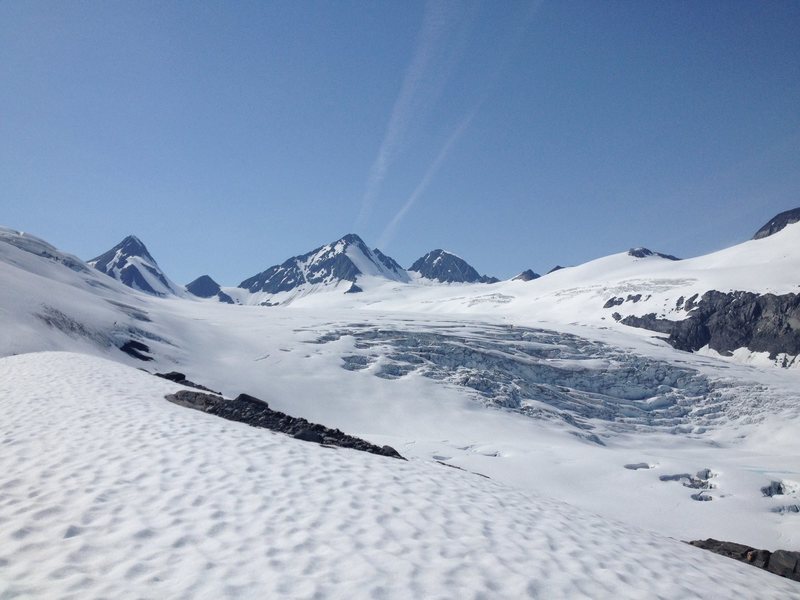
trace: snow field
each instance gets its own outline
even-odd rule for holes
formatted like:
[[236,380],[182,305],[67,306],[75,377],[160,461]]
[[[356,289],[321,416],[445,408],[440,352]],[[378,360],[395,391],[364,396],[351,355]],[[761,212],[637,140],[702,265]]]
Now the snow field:
[[607,520],[554,501],[524,493],[475,475],[420,461],[403,462],[341,449],[328,449],[181,408],[162,399],[180,386],[106,360],[70,353],[35,353],[0,359],[0,409],[3,413],[0,468],[0,597],[115,598],[688,598],[800,598],[798,584],[663,537]]

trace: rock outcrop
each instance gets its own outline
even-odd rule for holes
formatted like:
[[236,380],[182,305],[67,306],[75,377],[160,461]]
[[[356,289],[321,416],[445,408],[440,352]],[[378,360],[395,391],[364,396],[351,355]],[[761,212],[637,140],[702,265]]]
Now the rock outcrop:
[[311,441],[327,445],[343,447],[394,458],[404,459],[396,450],[389,446],[378,446],[356,437],[348,435],[337,429],[331,429],[322,425],[311,423],[305,419],[291,416],[270,409],[267,402],[246,394],[241,394],[231,401],[219,395],[198,391],[182,390],[166,396],[170,402],[230,420],[245,423],[249,425],[283,433],[305,441]]
[[630,316],[620,319],[623,324],[668,334],[668,342],[678,350],[695,351],[706,346],[724,355],[729,355],[735,350],[745,347],[754,352],[767,352],[772,359],[782,353],[792,356],[800,355],[800,295],[792,293],[781,295],[740,292],[723,293],[718,291],[708,291],[697,302],[692,297],[682,306],[691,312],[689,317],[681,321],[674,321],[657,317],[652,313],[640,317]]
[[711,551],[715,553],[747,563],[770,572],[800,582],[800,552],[782,550],[770,551],[761,549],[757,549],[741,544],[716,540],[712,538],[704,540],[696,540],[688,543],[693,546]]
[[786,226],[800,221],[800,208],[796,208],[778,214],[774,217],[757,231],[752,239],[761,239],[772,235],[784,229]]

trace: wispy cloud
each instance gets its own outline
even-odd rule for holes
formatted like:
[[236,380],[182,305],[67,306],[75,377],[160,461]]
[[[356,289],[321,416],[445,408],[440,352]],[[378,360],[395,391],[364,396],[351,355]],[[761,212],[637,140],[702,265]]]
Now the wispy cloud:
[[405,73],[401,88],[392,110],[382,142],[368,175],[360,211],[356,223],[356,228],[360,228],[366,221],[378,197],[383,182],[390,166],[402,151],[414,123],[421,121],[438,99],[453,69],[460,60],[467,37],[474,6],[451,0],[429,0],[426,5],[422,26],[418,36],[413,57]]
[[469,126],[482,106],[490,96],[506,66],[512,57],[541,4],[543,0],[539,0],[532,3],[522,18],[503,40],[499,48],[494,64],[494,68],[490,71],[482,92],[463,118],[459,121],[426,171],[419,183],[406,201],[390,221],[384,229],[379,239],[379,247],[385,249],[393,240],[397,227],[427,188],[431,181],[437,173],[459,139]]

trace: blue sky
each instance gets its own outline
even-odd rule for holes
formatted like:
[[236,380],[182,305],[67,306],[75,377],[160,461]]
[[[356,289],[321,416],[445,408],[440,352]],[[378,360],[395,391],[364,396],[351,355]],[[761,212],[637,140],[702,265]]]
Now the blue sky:
[[453,2],[160,2],[0,2],[0,224],[28,231],[88,260],[132,232],[140,236],[170,277],[184,283],[205,272],[231,285],[273,264],[354,231],[407,266],[431,248],[443,247],[462,255],[481,272],[507,278],[528,267],[542,272],[641,245],[683,256],[701,254],[746,239],[773,214],[800,205],[800,2],[525,2]]

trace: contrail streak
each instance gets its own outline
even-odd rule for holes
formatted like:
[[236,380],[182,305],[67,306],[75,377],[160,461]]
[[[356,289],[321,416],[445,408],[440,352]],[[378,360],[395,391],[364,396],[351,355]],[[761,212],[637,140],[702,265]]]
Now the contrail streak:
[[[413,122],[420,120],[438,98],[453,68],[460,58],[466,38],[466,20],[462,4],[440,0],[430,0],[426,5],[423,21],[412,60],[406,71],[399,94],[394,104],[385,134],[376,157],[370,169],[366,184],[361,207],[356,223],[356,229],[360,228],[368,217],[376,200],[382,183],[391,164],[402,150]],[[455,42],[446,47],[445,43],[455,25],[461,31]]]
[[471,108],[449,136],[413,192],[387,225],[381,235],[379,241],[379,247],[383,249],[392,241],[396,228],[421,195],[425,192],[430,182],[437,173],[455,144],[471,123],[482,106],[492,93],[506,65],[521,42],[524,34],[542,2],[541,0],[532,3],[525,15],[507,38],[505,44],[501,48],[494,68],[483,91]]

